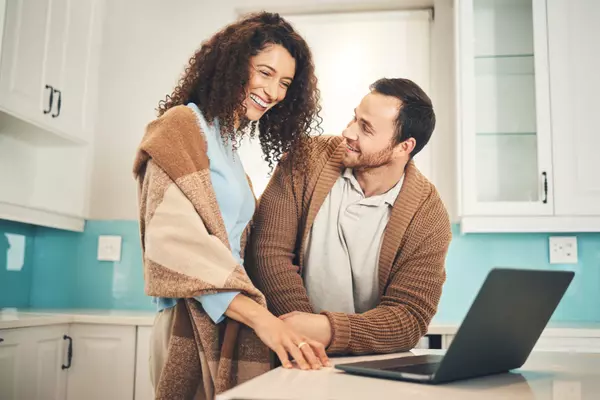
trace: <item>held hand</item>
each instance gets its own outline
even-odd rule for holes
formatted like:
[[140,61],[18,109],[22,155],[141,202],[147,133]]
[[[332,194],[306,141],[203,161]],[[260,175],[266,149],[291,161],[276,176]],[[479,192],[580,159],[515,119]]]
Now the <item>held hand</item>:
[[331,325],[327,316],[319,314],[313,314],[295,311],[278,317],[298,333],[321,343],[325,348],[329,345],[332,339]]
[[292,366],[288,356],[290,354],[302,370],[313,369],[319,369],[323,366],[330,366],[323,344],[299,334],[281,320],[272,315],[270,315],[255,325],[254,329],[260,339],[277,354],[284,368],[291,368]]
[[240,322],[252,328],[263,342],[277,354],[284,368],[292,368],[289,358],[290,354],[302,369],[320,369],[321,365],[330,366],[323,344],[296,332],[296,331],[253,300],[242,294],[238,294],[231,302],[225,313],[228,317]]

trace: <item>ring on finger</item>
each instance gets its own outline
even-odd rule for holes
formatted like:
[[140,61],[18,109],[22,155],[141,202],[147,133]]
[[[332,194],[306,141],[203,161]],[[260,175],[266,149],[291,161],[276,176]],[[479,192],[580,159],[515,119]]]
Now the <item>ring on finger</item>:
[[300,343],[296,346],[300,349],[305,345],[309,344],[306,342],[302,342]]

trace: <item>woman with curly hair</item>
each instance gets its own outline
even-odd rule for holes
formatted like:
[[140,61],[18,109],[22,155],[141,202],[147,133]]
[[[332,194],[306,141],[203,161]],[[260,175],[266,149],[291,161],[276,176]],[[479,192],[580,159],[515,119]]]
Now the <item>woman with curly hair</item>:
[[257,129],[264,158],[271,167],[284,155],[302,165],[306,141],[312,131],[320,131],[319,96],[311,53],[306,43],[283,18],[276,14],[263,12],[250,15],[222,29],[205,42],[190,60],[183,76],[171,95],[159,103],[158,118],[148,125],[136,156],[134,171],[139,187],[139,214],[146,293],[154,298],[159,310],[152,331],[150,369],[157,398],[208,398],[268,370],[273,362],[269,348],[275,353],[284,367],[292,368],[292,359],[303,369],[317,369],[329,363],[323,345],[298,334],[267,310],[264,295],[254,287],[243,266],[244,248],[255,208],[255,198],[236,149],[246,135],[254,136]]

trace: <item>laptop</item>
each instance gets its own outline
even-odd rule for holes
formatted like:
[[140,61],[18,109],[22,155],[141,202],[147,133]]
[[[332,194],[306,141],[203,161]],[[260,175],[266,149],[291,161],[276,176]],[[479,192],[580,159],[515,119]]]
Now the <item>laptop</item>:
[[434,355],[410,356],[384,360],[351,363],[336,365],[336,368],[353,374],[421,383],[436,384],[507,372],[522,367],[573,278],[574,273],[570,271],[533,270],[493,268],[488,275],[444,356]]

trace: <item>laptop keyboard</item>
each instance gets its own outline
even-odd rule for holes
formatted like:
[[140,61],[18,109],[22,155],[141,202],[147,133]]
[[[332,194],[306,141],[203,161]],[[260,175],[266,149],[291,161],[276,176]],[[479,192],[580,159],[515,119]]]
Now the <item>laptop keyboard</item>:
[[410,373],[422,375],[430,375],[434,373],[439,368],[439,363],[424,363],[422,364],[418,364],[401,366],[384,368],[384,370],[388,371]]

